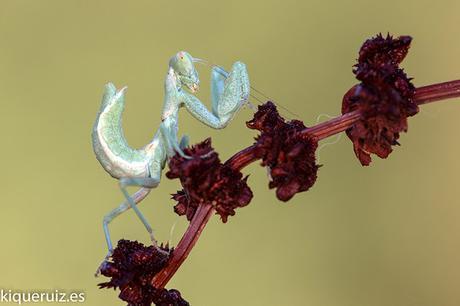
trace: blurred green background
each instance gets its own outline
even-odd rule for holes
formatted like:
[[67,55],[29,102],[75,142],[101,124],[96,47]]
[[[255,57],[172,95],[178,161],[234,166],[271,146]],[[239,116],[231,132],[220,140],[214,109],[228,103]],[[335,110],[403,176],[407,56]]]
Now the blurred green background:
[[[341,97],[355,82],[351,69],[362,41],[380,32],[414,36],[413,46],[403,65],[417,86],[460,78],[460,29],[458,19],[459,1],[199,1],[42,1],[0,0],[0,121],[1,144],[0,287],[25,291],[57,289],[85,291],[87,305],[123,305],[116,292],[97,289],[96,284],[105,280],[92,277],[106,251],[101,224],[103,215],[123,201],[116,181],[103,171],[92,153],[90,135],[105,82],[112,81],[119,87],[128,84],[127,106],[123,120],[126,136],[132,146],[139,147],[147,143],[159,125],[163,94],[163,81],[169,57],[181,49],[229,68],[236,59],[247,63],[252,84],[303,119],[308,126],[314,124],[319,114],[337,115],[340,111]],[[317,183],[309,192],[300,194],[288,203],[281,203],[267,187],[266,171],[255,164],[245,169],[255,195],[252,203],[223,225],[217,217],[211,220],[194,250],[168,286],[179,290],[192,305],[244,305],[399,306],[460,305],[460,222],[460,187],[459,100],[422,106],[422,112],[410,121],[410,133],[401,137],[402,145],[386,160],[375,159],[370,167],[362,168],[354,156],[350,142],[344,135],[339,142],[320,151],[321,167]],[[181,112],[180,132],[189,134],[193,143],[212,135],[214,145],[224,159],[252,142],[255,133],[245,128],[244,122],[252,117],[250,110],[243,110],[226,130],[214,131],[198,123],[186,111]],[[178,242],[187,223],[173,213],[170,194],[180,188],[178,181],[165,181],[141,204],[141,209],[152,223],[160,240]],[[148,242],[148,235],[131,210],[111,225],[114,241],[123,237]],[[199,98],[209,102],[209,69],[199,66],[202,82]]]

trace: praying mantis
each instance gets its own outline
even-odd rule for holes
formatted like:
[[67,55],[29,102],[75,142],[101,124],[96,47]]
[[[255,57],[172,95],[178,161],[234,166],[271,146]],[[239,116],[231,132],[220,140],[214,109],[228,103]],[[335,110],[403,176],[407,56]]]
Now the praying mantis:
[[[162,172],[168,159],[177,153],[186,158],[190,158],[182,151],[189,143],[188,136],[184,135],[179,142],[177,135],[178,131],[178,116],[179,110],[182,106],[195,118],[209,127],[216,129],[223,129],[228,125],[238,111],[248,102],[250,91],[249,77],[245,64],[239,61],[235,62],[229,72],[218,66],[213,65],[211,71],[211,111],[194,95],[198,90],[200,81],[194,63],[207,63],[199,58],[193,58],[188,52],[180,51],[170,59],[164,86],[165,93],[160,125],[151,142],[139,149],[130,148],[124,136],[121,121],[125,100],[126,87],[119,90],[109,82],[105,87],[101,106],[92,131],[92,144],[97,159],[105,170],[114,178],[118,180],[120,188],[126,200],[103,217],[103,228],[108,249],[107,259],[112,255],[113,247],[108,226],[111,221],[130,208],[132,208],[148,232],[154,246],[158,247],[151,226],[137,206],[149,194],[151,190],[159,185]],[[140,187],[134,194],[130,195],[127,190],[128,185]]]

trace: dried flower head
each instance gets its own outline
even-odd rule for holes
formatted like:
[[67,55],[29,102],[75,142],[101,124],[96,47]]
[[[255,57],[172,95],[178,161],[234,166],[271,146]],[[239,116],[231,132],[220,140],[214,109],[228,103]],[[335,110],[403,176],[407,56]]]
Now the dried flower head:
[[266,166],[270,169],[271,181],[268,188],[276,188],[276,194],[278,198],[283,201],[287,201],[293,197],[296,193],[308,190],[315,183],[317,176],[317,171],[320,166],[316,164],[315,153],[317,146],[317,139],[299,133],[307,127],[299,120],[294,120],[287,122],[278,114],[276,107],[272,102],[267,102],[259,107],[252,120],[246,123],[249,128],[261,131],[261,135],[256,138],[256,155],[262,159],[262,165]]
[[171,290],[163,289],[155,289],[155,292],[152,300],[155,305],[160,306],[189,306],[190,304],[182,298],[182,297],[179,291],[175,289],[169,289]]
[[342,104],[342,113],[347,113],[358,109],[361,114],[361,119],[345,132],[353,143],[355,153],[362,165],[369,165],[371,161],[370,153],[373,153],[382,158],[386,158],[392,151],[392,145],[398,145],[399,132],[406,132],[408,127],[407,122],[407,117],[415,115],[418,111],[418,106],[413,100],[415,89],[410,79],[399,66],[401,62],[407,54],[412,39],[408,35],[394,38],[388,34],[386,38],[380,34],[375,37],[367,40],[360,49],[358,61],[353,71],[357,79],[362,81],[345,94]]
[[246,206],[252,198],[252,192],[247,184],[247,177],[243,178],[242,172],[233,169],[221,163],[216,152],[212,150],[210,137],[204,141],[190,148],[184,149],[184,153],[192,157],[191,159],[186,159],[176,154],[169,162],[169,171],[165,174],[169,179],[179,178],[184,189],[173,195],[173,199],[179,202],[174,209],[177,214],[182,215],[186,215],[188,220],[191,220],[198,206],[207,204],[212,205],[225,224],[229,216],[234,216],[236,208]]
[[[151,280],[166,264],[172,251],[165,247],[158,248],[154,246],[147,247],[136,241],[120,240],[111,257],[111,261],[106,262],[101,269],[101,274],[111,278],[109,282],[99,284],[99,288],[120,288],[119,298],[127,302],[129,306],[146,306],[155,303],[155,305],[189,305],[181,297],[177,290],[156,289],[151,284]],[[180,304],[164,303],[161,301],[173,301],[175,298]]]

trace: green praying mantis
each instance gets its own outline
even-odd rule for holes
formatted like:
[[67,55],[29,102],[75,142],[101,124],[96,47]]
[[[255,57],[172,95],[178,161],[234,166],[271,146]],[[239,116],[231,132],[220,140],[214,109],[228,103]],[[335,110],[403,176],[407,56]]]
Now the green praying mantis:
[[[197,92],[200,82],[194,63],[207,63],[201,59],[193,58],[188,52],[180,51],[169,60],[169,66],[164,85],[165,93],[160,125],[151,142],[139,149],[130,148],[124,136],[121,121],[125,100],[126,86],[119,91],[112,83],[106,84],[101,107],[96,119],[92,133],[92,144],[96,157],[106,172],[119,181],[120,188],[126,200],[120,205],[108,213],[103,219],[103,228],[108,248],[107,258],[112,255],[113,247],[108,226],[112,220],[130,208],[132,208],[148,232],[154,246],[158,246],[153,234],[152,227],[137,206],[149,194],[151,190],[159,185],[162,172],[168,159],[177,153],[185,158],[189,158],[183,151],[189,141],[185,134],[179,142],[177,135],[178,131],[178,118],[179,110],[182,106],[195,118],[209,127],[216,129],[225,128],[241,108],[248,103],[250,88],[249,78],[245,64],[239,61],[235,62],[229,72],[218,66],[213,65],[211,71],[211,112],[193,93]],[[136,186],[141,188],[130,196],[127,190],[127,186]]]

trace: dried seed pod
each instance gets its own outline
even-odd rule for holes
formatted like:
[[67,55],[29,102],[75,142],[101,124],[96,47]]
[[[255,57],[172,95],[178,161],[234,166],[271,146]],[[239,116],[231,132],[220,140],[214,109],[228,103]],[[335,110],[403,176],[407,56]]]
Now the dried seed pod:
[[392,145],[398,145],[399,132],[407,131],[407,117],[415,115],[419,110],[417,104],[412,100],[416,89],[399,65],[406,55],[411,44],[411,37],[405,36],[394,38],[388,34],[385,38],[380,34],[366,41],[360,49],[358,62],[354,67],[353,72],[361,83],[355,86],[345,94],[342,104],[342,114],[357,110],[361,112],[361,119],[345,131],[353,143],[355,153],[362,165],[369,165],[371,161],[370,153],[373,153],[382,158],[386,158],[392,151]]
[[272,102],[268,102],[259,107],[253,119],[247,122],[248,128],[260,130],[261,134],[256,139],[256,153],[257,157],[262,159],[262,165],[269,167],[271,178],[268,188],[276,188],[276,192],[277,198],[283,201],[287,201],[293,197],[296,193],[306,191],[314,184],[317,178],[317,171],[320,166],[316,164],[315,153],[317,146],[317,140],[307,135],[302,135],[300,132],[306,128],[302,121],[294,120],[287,122],[278,114],[276,107]]
[[155,289],[151,284],[151,280],[166,264],[172,251],[166,247],[159,248],[152,246],[147,247],[136,241],[120,240],[114,250],[110,261],[106,262],[101,270],[101,274],[111,278],[109,282],[99,284],[99,288],[120,288],[119,298],[129,303],[128,306],[147,306],[153,303],[156,305],[174,305],[185,306],[189,305],[180,295],[177,290]]
[[252,192],[247,184],[247,177],[243,177],[242,173],[227,166],[222,164],[211,146],[211,141],[209,138],[204,141],[190,148],[184,149],[185,154],[191,156],[191,159],[186,159],[176,154],[169,162],[169,171],[165,174],[169,179],[179,178],[184,189],[180,191],[171,197],[178,202],[174,209],[177,214],[182,215],[186,215],[188,220],[192,219],[199,205],[203,205],[208,204],[214,206],[217,214],[219,214],[224,223],[228,220],[228,216],[234,216],[236,208],[246,206],[252,199]]

